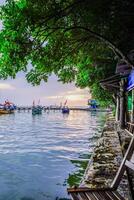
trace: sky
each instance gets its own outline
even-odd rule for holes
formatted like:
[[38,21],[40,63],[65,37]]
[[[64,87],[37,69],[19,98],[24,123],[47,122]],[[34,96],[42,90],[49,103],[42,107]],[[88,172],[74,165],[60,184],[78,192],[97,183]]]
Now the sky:
[[88,99],[90,98],[89,89],[82,89],[76,88],[74,84],[61,84],[63,83],[57,81],[57,77],[53,74],[49,79],[47,83],[42,82],[40,86],[32,86],[29,82],[28,84],[23,73],[19,73],[16,78],[17,79],[0,80],[0,101],[1,103],[8,99],[10,101],[18,105],[32,105],[33,101],[33,99],[37,105],[39,100],[40,100],[40,104],[45,105],[60,105],[60,103],[64,104],[64,103],[67,99],[67,104],[71,106],[86,106],[87,104]]
[[[40,100],[40,104],[49,106],[50,105],[60,105],[60,103],[64,104],[64,103],[67,99],[67,105],[70,106],[86,106],[87,104],[88,99],[91,98],[89,91],[89,89],[82,89],[76,88],[74,84],[61,84],[63,83],[57,81],[58,78],[54,75],[52,75],[49,79],[47,83],[42,82],[40,86],[33,86],[29,83],[26,81],[24,73],[20,72],[15,79],[0,80],[0,103],[2,103],[6,100],[8,100],[16,104],[17,105],[32,105],[32,104],[34,100],[37,105]],[[2,5],[5,1],[6,0],[0,0],[0,5]],[[1,21],[0,23],[0,29],[2,26]]]

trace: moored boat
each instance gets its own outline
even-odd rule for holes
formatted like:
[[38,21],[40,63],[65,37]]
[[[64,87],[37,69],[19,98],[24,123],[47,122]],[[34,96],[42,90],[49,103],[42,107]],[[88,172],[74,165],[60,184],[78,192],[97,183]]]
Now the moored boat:
[[67,105],[67,99],[64,103],[64,105],[61,109],[63,114],[67,114],[65,113],[69,114],[70,110]]
[[16,106],[12,103],[8,101],[4,101],[6,102],[4,104],[0,104],[0,114],[9,114],[14,113],[14,112],[16,108]]
[[14,110],[6,110],[0,109],[0,114],[9,114],[14,113]]
[[42,112],[43,107],[39,105],[40,101],[39,99],[37,106],[36,104],[35,106],[35,101],[33,101],[32,111],[32,115],[37,115],[35,114],[39,115],[43,113]]
[[65,114],[65,113],[69,114],[70,111],[68,107],[63,107],[62,109],[62,113]]
[[32,115],[41,114],[42,114],[42,107],[40,106],[33,106],[32,109]]

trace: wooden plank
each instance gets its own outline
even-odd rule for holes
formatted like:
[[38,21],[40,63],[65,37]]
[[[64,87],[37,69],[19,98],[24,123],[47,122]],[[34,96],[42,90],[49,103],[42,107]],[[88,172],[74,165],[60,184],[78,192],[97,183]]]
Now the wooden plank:
[[111,186],[112,188],[117,189],[118,186],[120,182],[126,168],[125,164],[126,160],[130,160],[133,153],[134,147],[134,134],[131,140],[128,148],[126,152],[122,162],[117,173]]
[[81,192],[77,194],[79,195],[81,200],[88,200],[88,198],[84,192]]
[[71,194],[71,195],[73,199],[74,200],[80,200],[76,194],[74,193]]
[[111,192],[120,200],[126,200],[116,191]]
[[91,199],[92,200],[100,200],[90,192],[86,192],[86,196],[87,196],[89,200]]
[[98,193],[102,193],[100,194],[104,196],[106,200],[112,200],[114,199],[110,196],[109,196],[105,191],[101,192]]
[[134,126],[134,123],[130,122],[127,122],[127,124],[132,125]]
[[85,194],[88,199],[88,200],[92,200],[92,199],[87,193],[86,191]]
[[134,163],[131,162],[127,160],[125,163],[125,165],[129,168],[134,171]]
[[129,130],[125,129],[124,129],[126,132],[127,133],[132,137],[133,135]]
[[113,191],[108,192],[110,191],[106,192],[106,193],[110,198],[111,196],[111,200],[121,200],[115,195],[114,195]]
[[90,191],[88,192],[93,191],[103,191],[107,190],[108,191],[113,189],[111,188],[95,188],[81,187],[76,188],[78,187],[74,188],[67,188],[67,192],[69,193],[76,192],[86,192]]
[[93,193],[101,200],[112,200],[108,198],[104,195],[104,192],[99,192],[97,191]]

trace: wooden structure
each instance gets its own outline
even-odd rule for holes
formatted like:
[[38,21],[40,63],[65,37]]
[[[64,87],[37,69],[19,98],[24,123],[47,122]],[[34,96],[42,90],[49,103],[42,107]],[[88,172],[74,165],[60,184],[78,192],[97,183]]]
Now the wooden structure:
[[[121,60],[117,65],[115,75],[114,75],[103,80],[100,83],[103,88],[106,89],[111,92],[114,96],[116,103],[116,121],[119,121],[120,123],[120,127],[124,129],[126,125],[126,121],[130,120],[128,117],[127,105],[128,99],[127,100],[128,91],[133,89],[134,87],[134,83],[132,84],[134,81],[134,78],[132,79],[132,75],[134,77],[134,73],[131,75],[133,71],[132,68],[132,66],[130,66],[123,61]],[[132,106],[132,110],[131,117],[130,116],[132,122],[133,120],[134,110],[134,106]],[[134,93],[133,95],[133,103],[134,101]],[[131,80],[129,81],[130,78]],[[129,84],[129,89],[128,87]]]
[[103,80],[100,82],[102,87],[107,90],[114,94],[115,99],[116,103],[116,120],[120,122],[120,124],[121,128],[125,128],[126,116],[126,95],[125,91],[127,79],[127,75],[123,75],[117,74],[115,75]]
[[122,162],[116,175],[112,184],[110,188],[98,189],[82,188],[68,188],[67,190],[69,194],[71,194],[73,200],[125,200],[117,191],[118,186],[124,173],[126,169],[127,168],[132,169],[130,170],[134,171],[134,161],[131,160],[133,154],[134,148],[134,134],[129,134],[133,137],[132,138],[130,142],[129,146],[126,152]]
[[134,123],[127,122],[125,131],[132,137],[134,133]]

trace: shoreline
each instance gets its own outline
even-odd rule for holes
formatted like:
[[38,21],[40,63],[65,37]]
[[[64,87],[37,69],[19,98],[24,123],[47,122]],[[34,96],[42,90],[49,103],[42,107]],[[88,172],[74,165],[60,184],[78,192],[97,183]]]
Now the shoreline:
[[[117,132],[117,124],[112,114],[108,113],[106,117],[106,121],[103,129],[101,137],[98,140],[93,151],[92,157],[91,158],[86,169],[82,179],[80,183],[80,187],[99,188],[105,188],[110,187],[111,184],[114,178],[119,167],[123,157],[122,154],[122,149],[120,143],[119,136]],[[120,184],[118,190],[121,195],[126,199],[130,199],[130,195],[128,180],[126,176],[124,175],[123,179]]]

